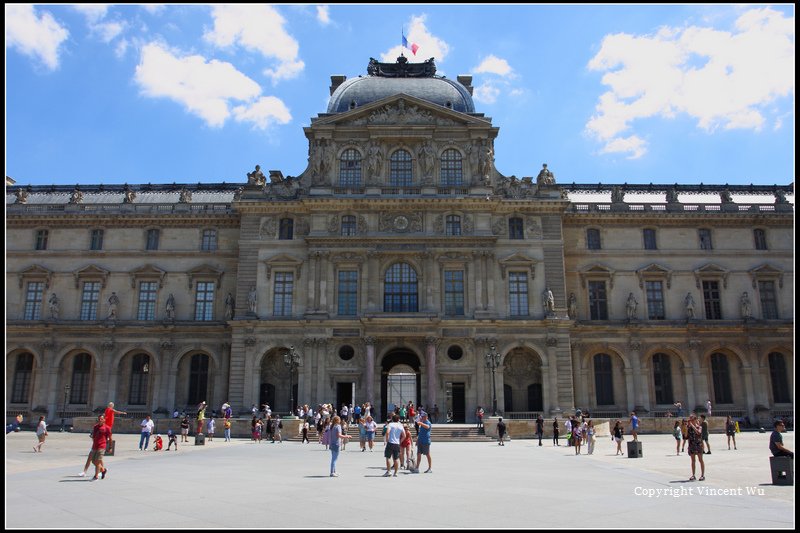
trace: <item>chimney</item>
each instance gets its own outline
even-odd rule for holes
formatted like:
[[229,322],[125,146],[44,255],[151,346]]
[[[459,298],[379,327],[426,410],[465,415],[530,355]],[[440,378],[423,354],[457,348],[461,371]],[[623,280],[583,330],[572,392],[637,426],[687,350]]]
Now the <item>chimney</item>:
[[337,88],[347,79],[345,75],[331,75],[330,95],[332,95]]
[[457,81],[465,87],[468,91],[471,96],[473,95],[472,76],[470,75],[457,75]]

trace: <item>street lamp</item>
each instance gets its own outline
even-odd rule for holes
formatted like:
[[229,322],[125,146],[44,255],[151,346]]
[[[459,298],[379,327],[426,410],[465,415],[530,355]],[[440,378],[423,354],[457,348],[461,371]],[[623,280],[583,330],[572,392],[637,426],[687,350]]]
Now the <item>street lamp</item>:
[[290,375],[289,391],[290,399],[289,408],[290,416],[294,414],[293,379],[295,370],[297,369],[300,363],[300,354],[296,352],[294,347],[292,344],[287,352],[284,353],[284,362],[288,368]]
[[497,398],[495,374],[500,362],[501,354],[498,353],[495,345],[491,345],[489,352],[485,353],[486,359],[486,366],[491,369],[492,375],[492,387],[493,397],[492,401],[493,405],[493,416],[497,416]]
[[61,427],[59,431],[62,432],[64,431],[65,421],[66,407],[68,400],[71,388],[69,384],[66,384],[64,391],[64,400],[62,412]]

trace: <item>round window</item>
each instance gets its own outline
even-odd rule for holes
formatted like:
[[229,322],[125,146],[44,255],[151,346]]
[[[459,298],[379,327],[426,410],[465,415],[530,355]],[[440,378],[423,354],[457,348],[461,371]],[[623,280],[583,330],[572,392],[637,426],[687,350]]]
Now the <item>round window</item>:
[[345,345],[340,348],[339,352],[339,356],[342,360],[347,361],[354,357],[354,350],[350,345]]
[[455,361],[461,359],[463,355],[463,349],[457,345],[453,345],[448,348],[447,354],[450,359]]

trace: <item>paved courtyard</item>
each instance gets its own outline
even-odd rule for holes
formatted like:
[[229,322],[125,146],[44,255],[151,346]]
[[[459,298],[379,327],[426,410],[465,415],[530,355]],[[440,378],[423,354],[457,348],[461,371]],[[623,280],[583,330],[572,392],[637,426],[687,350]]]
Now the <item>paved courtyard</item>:
[[[241,439],[226,444],[221,438],[204,446],[182,445],[177,452],[138,452],[138,435],[117,435],[117,456],[106,458],[108,478],[91,482],[92,466],[88,477],[78,477],[91,443],[88,435],[52,432],[42,453],[33,453],[34,435],[31,431],[6,435],[6,528],[199,528],[244,527],[314,528],[326,527],[469,528],[535,527],[662,528],[794,528],[794,487],[771,486],[767,446],[769,434],[745,433],[738,435],[738,451],[727,451],[724,435],[711,435],[712,454],[706,456],[706,482],[687,482],[691,465],[687,455],[674,456],[674,439],[668,435],[643,435],[643,458],[614,457],[614,446],[608,436],[598,440],[594,456],[575,456],[572,449],[518,439],[501,448],[495,443],[433,443],[433,474],[399,474],[397,478],[383,478],[383,445],[372,452],[359,452],[357,443],[348,445],[337,462],[338,478],[328,477],[330,454],[317,444],[253,442]],[[784,445],[794,450],[794,432],[784,434]]]

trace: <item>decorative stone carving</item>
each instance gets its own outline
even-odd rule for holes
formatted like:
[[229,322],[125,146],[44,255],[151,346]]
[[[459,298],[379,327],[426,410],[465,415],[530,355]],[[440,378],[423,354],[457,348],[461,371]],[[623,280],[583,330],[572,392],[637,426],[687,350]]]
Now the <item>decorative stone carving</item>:
[[421,172],[422,172],[423,183],[432,180],[435,165],[436,155],[434,148],[431,145],[430,141],[427,140],[422,143],[418,152],[418,158]]
[[621,187],[617,186],[612,188],[611,195],[611,203],[624,203],[624,197],[625,195]]
[[546,345],[549,347],[557,347],[558,345],[558,338],[556,337],[547,337],[546,340]]
[[309,166],[311,173],[312,181],[312,185],[320,185],[324,183],[324,179],[330,169],[331,148],[327,139],[317,139],[309,148]]
[[60,307],[60,303],[56,293],[52,293],[48,301],[50,314],[50,318],[55,319],[59,319]]
[[277,221],[275,217],[266,217],[262,219],[259,230],[259,239],[263,239],[265,237],[271,238],[275,238],[277,233],[278,227]]
[[547,163],[543,164],[543,168],[540,172],[537,177],[537,186],[544,186],[555,185],[556,183],[554,174],[547,168]]
[[244,342],[245,346],[250,347],[254,346],[256,343],[256,338],[251,336],[244,338]]
[[368,226],[366,218],[362,215],[359,215],[357,219],[357,230],[359,235],[364,235],[368,233]]
[[462,230],[464,235],[472,235],[474,232],[474,224],[473,219],[471,215],[464,215],[463,220],[463,225]]
[[184,187],[180,192],[179,201],[179,203],[190,203],[192,198],[192,193],[188,189]]
[[529,238],[535,239],[539,239],[543,238],[543,232],[539,217],[527,217],[526,220],[527,230],[527,234]]
[[108,299],[109,310],[108,314],[107,319],[112,320],[116,320],[118,317],[117,312],[117,308],[120,300],[114,291],[111,295]]
[[76,187],[72,192],[70,197],[69,204],[79,204],[83,202],[83,195],[81,191]]
[[340,215],[334,215],[329,219],[327,227],[328,233],[333,234],[338,234],[340,230]]
[[225,300],[225,319],[230,320],[234,317],[235,301],[233,294],[229,292]]
[[124,198],[123,203],[129,204],[134,202],[135,197],[136,199],[136,194],[126,183],[124,191]]
[[574,321],[577,317],[577,299],[575,293],[571,292],[568,299],[568,317]]
[[382,172],[383,162],[384,157],[382,148],[378,142],[375,141],[371,142],[367,151],[367,185],[376,185],[378,182]]
[[173,321],[175,318],[175,301],[174,296],[171,292],[166,302],[165,317],[168,320]]
[[173,351],[175,349],[175,345],[173,341],[169,340],[165,340],[160,342],[160,347],[162,351],[169,352]]
[[307,236],[310,231],[310,225],[307,219],[303,218],[300,218],[295,220],[295,233],[300,236]]
[[433,226],[434,232],[438,234],[443,234],[444,232],[444,216],[440,214],[434,219]]
[[251,288],[248,294],[248,309],[251,314],[256,314],[257,308],[257,292],[255,286],[251,286]]
[[499,217],[492,220],[491,230],[492,228],[492,234],[498,236],[507,234],[508,223],[506,217]]
[[15,193],[15,204],[26,204],[27,202],[28,195],[29,193],[25,190],[21,189],[17,189]]
[[390,231],[402,233],[422,231],[423,221],[421,212],[413,212],[400,214],[396,213],[381,213],[379,220],[379,231],[385,232]]
[[260,165],[256,165],[254,171],[247,173],[247,182],[248,186],[256,186],[260,187],[266,185],[266,177],[260,168]]

